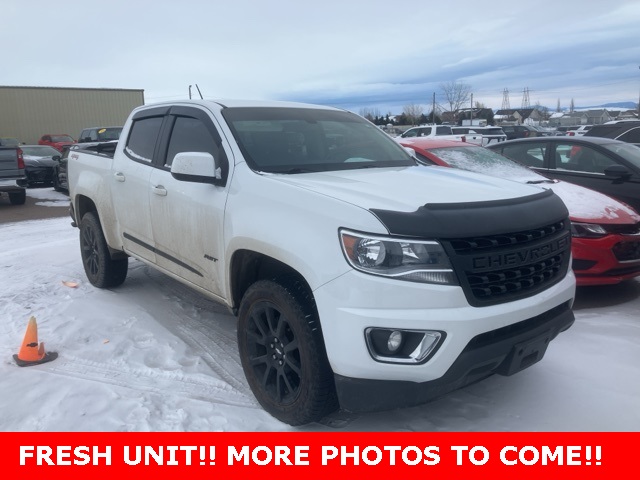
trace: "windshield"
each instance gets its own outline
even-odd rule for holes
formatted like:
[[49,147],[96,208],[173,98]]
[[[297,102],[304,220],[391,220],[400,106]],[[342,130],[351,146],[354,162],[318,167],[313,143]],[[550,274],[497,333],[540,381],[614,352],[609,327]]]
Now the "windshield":
[[97,132],[98,141],[107,141],[118,140],[123,128],[121,127],[110,127],[106,128],[100,128]]
[[624,158],[627,161],[640,170],[640,148],[633,144],[626,143],[620,142],[602,145],[604,148],[617,154]]
[[0,138],[0,145],[13,147],[18,146],[20,142],[15,138],[10,138],[4,137],[6,138]]
[[74,142],[73,138],[67,135],[52,135],[51,137],[51,141],[54,142]]
[[254,170],[273,173],[304,173],[308,172],[415,165],[415,161],[403,148],[378,128],[363,118],[348,112],[307,108],[288,108],[226,108],[223,113],[250,167]]
[[467,146],[465,147],[453,147],[429,149],[429,151],[452,167],[474,172],[526,183],[542,183],[548,181],[548,179],[517,163],[501,155],[482,147]]
[[21,151],[22,149],[24,155],[31,156],[48,157],[52,157],[56,155],[60,156],[60,152],[54,148],[47,146],[21,146]]

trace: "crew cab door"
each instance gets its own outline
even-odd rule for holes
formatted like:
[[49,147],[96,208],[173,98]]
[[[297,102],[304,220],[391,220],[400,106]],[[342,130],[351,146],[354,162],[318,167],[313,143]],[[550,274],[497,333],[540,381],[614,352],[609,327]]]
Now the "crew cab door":
[[134,255],[155,263],[156,259],[149,205],[149,184],[158,143],[165,116],[169,108],[141,110],[134,117],[127,137],[120,140],[125,143],[122,151],[118,151],[114,158],[112,173],[112,199],[117,215],[120,232],[125,250]]
[[[150,178],[150,210],[157,265],[216,295],[223,297],[222,285],[223,225],[224,213],[227,191],[224,185],[228,169],[228,155],[218,130],[207,110],[189,106],[173,106],[167,118],[167,122],[160,145],[161,154]],[[201,152],[210,153],[222,167],[221,172],[222,179],[214,184],[178,180],[172,176],[170,169],[174,156],[182,152]]]

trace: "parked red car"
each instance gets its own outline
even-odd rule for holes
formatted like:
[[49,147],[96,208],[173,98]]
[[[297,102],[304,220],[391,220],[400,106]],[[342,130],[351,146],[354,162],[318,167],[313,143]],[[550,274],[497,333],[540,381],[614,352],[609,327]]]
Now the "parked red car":
[[61,152],[64,146],[69,145],[75,144],[76,142],[70,135],[66,134],[44,134],[37,143],[40,145],[47,145],[57,149],[57,150]]
[[467,143],[414,138],[401,139],[401,144],[414,150],[418,159],[425,164],[453,167],[508,179],[552,189],[564,202],[568,209],[572,226],[572,266],[579,286],[615,284],[640,275],[640,215],[629,206],[603,194],[577,185],[544,177],[526,167],[488,149]]

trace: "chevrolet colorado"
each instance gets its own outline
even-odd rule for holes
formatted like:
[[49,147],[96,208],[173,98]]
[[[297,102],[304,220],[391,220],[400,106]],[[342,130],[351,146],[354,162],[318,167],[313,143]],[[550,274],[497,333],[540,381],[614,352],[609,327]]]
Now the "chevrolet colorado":
[[575,279],[570,269],[570,226],[565,205],[552,191],[464,171],[419,165],[409,152],[369,122],[352,113],[327,107],[293,103],[195,100],[140,106],[129,115],[119,140],[111,150],[78,148],[70,151],[68,168],[72,218],[79,229],[80,252],[88,280],[99,288],[114,288],[125,281],[129,257],[134,257],[226,305],[238,318],[237,334],[239,354],[248,383],[260,404],[273,416],[294,426],[316,421],[337,408],[352,411],[371,411],[418,404],[493,374],[511,375],[541,360],[551,339],[571,326]]

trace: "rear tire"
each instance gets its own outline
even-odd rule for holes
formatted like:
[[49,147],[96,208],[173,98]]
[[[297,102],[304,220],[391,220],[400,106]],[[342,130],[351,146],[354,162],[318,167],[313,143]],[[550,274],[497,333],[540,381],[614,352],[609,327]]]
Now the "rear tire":
[[128,258],[113,260],[110,253],[96,213],[92,212],[88,212],[82,218],[80,225],[80,241],[81,255],[85,272],[91,284],[99,288],[107,288],[119,286],[125,281],[128,269]]
[[238,328],[238,345],[244,372],[252,391],[263,408],[274,417],[290,425],[301,425],[318,421],[338,407],[332,371],[327,358],[317,313],[311,294],[298,282],[287,283],[287,287],[274,281],[263,280],[255,283],[247,290],[240,304]]
[[21,205],[25,204],[26,200],[26,190],[22,190],[18,192],[9,192],[9,199],[11,204],[14,205]]

